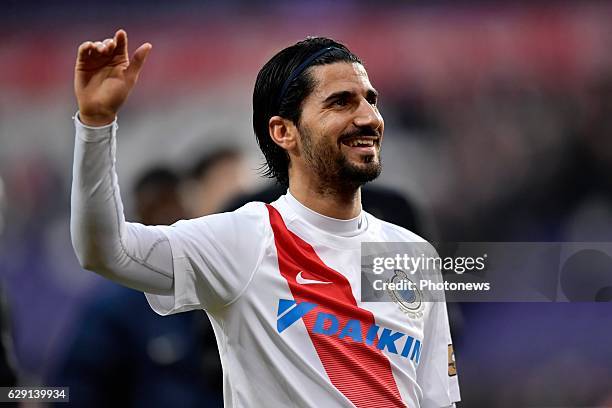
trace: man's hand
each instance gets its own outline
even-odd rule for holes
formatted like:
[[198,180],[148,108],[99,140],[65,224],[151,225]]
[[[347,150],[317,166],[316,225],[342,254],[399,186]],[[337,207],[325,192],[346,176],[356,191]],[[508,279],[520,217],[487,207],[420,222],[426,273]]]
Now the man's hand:
[[92,126],[102,126],[113,122],[120,107],[125,101],[135,84],[144,62],[152,47],[148,42],[142,45],[135,51],[131,61],[128,55],[127,33],[123,30],[118,30],[113,38],[106,39],[102,42],[84,42],[79,46],[75,68],[75,92],[79,109],[79,116],[82,123]]

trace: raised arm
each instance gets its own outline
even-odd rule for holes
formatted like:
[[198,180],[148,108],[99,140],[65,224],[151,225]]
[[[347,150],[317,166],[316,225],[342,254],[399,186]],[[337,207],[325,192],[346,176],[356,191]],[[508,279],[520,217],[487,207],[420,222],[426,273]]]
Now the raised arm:
[[173,284],[173,265],[170,245],[161,227],[149,227],[125,221],[115,168],[116,124],[116,114],[136,83],[139,73],[152,45],[147,43],[140,45],[130,61],[127,49],[127,34],[120,29],[112,39],[107,39],[101,42],[85,42],[79,46],[75,70],[75,92],[80,112],[75,118],[76,130],[71,201],[71,236],[74,249],[82,266],[126,286],[151,293],[166,294],[171,292]]

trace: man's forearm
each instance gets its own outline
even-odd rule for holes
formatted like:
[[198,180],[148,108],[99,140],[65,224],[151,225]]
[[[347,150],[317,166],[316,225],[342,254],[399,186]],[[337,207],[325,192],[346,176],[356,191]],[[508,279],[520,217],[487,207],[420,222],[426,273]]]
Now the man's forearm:
[[84,268],[94,271],[123,285],[147,292],[166,294],[171,290],[173,281],[172,255],[169,242],[160,228],[125,222],[115,167],[115,144],[116,122],[106,126],[95,128],[82,125],[77,116],[75,122],[76,131],[71,199],[71,234],[73,246],[80,263]]

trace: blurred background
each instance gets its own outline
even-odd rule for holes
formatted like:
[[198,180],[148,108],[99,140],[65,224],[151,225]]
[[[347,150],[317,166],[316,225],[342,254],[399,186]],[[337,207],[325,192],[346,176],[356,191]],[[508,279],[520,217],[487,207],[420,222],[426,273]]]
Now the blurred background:
[[[326,35],[345,43],[364,60],[373,84],[381,92],[380,107],[386,122],[382,177],[374,184],[391,189],[405,205],[406,225],[431,241],[612,241],[612,3],[603,1],[485,2],[441,1],[419,2],[350,0],[294,2],[270,1],[67,1],[12,1],[3,1],[0,16],[0,270],[2,294],[2,385],[69,385],[74,406],[221,406],[220,371],[214,337],[204,312],[160,318],[149,309],[142,294],[119,287],[79,268],[69,238],[69,211],[75,104],[72,88],[72,71],[78,45],[85,40],[103,40],[122,27],[128,31],[131,51],[146,40],[154,45],[136,88],[119,115],[118,171],[128,219],[151,223],[168,223],[230,208],[236,201],[269,185],[257,173],[263,161],[251,128],[251,92],[258,70],[276,51],[309,35]],[[608,302],[573,303],[500,303],[449,305],[464,407],[612,407],[612,304]],[[599,263],[608,279],[612,273],[612,257]]]

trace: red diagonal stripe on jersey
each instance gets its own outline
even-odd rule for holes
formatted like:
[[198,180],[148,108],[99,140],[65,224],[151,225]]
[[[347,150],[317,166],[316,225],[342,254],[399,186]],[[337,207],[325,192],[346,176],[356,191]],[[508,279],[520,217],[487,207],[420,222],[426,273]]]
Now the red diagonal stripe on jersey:
[[[288,230],[279,212],[272,205],[267,205],[276,245],[280,272],[287,281],[293,296],[297,302],[312,302],[318,305],[316,311],[335,315],[339,322],[340,331],[349,319],[359,320],[361,325],[362,339],[366,338],[368,328],[376,322],[372,313],[358,307],[348,280],[341,274],[324,264],[315,252],[313,247]],[[358,408],[405,407],[394,379],[389,360],[376,346],[377,340],[371,347],[362,342],[356,342],[349,336],[341,339],[336,336],[313,333],[317,313],[310,313],[302,317],[317,353],[333,385]],[[296,275],[303,270],[303,278],[333,283],[327,284],[297,284]]]

